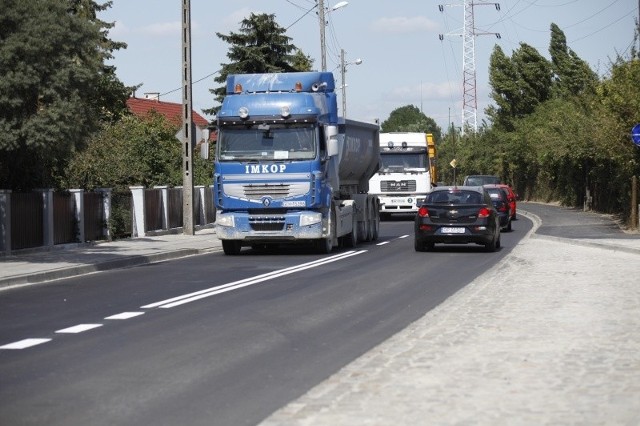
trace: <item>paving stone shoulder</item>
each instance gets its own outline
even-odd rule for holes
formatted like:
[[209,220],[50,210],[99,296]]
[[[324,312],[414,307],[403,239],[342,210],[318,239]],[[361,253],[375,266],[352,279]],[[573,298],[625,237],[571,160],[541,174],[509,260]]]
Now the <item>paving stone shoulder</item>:
[[[640,333],[640,287],[636,274],[640,251],[619,251],[612,246],[576,244],[570,239],[527,237],[518,244],[507,258],[410,326],[345,367],[325,381],[263,421],[262,425],[411,425],[416,424],[459,425],[621,424],[640,424]],[[527,216],[539,225],[539,218]]]

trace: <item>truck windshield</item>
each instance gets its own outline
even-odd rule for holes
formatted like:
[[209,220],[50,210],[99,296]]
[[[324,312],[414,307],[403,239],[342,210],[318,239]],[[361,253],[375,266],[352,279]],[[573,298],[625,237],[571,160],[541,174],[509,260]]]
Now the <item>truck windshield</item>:
[[314,125],[256,125],[249,126],[219,128],[217,145],[219,161],[284,160],[305,160],[314,159],[316,155],[317,137]]
[[381,171],[402,171],[406,169],[421,169],[426,170],[427,166],[427,157],[425,152],[407,153],[408,152],[398,153],[387,153],[383,152],[381,155],[382,166]]

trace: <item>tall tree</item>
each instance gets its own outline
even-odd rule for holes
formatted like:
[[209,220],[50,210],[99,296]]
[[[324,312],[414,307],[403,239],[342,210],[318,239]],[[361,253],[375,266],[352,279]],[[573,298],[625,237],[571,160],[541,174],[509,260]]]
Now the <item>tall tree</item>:
[[536,109],[538,105],[546,101],[551,97],[552,76],[551,63],[545,58],[533,47],[525,43],[520,43],[520,47],[512,54],[512,59],[518,75],[518,84],[522,98],[519,106],[518,116],[522,116],[530,114]]
[[[249,17],[242,20],[240,26],[240,31],[227,34],[215,33],[219,38],[230,45],[227,55],[231,62],[223,64],[219,74],[213,80],[224,85],[209,91],[215,95],[215,101],[221,103],[225,95],[225,84],[228,74],[265,73],[307,71],[311,66],[311,59],[303,54],[296,46],[291,43],[291,38],[285,35],[286,29],[279,26],[275,20],[275,14],[257,14],[252,13]],[[209,113],[215,113],[219,107],[214,107],[204,112]]]
[[499,46],[495,47],[490,59],[489,80],[492,90],[491,97],[496,102],[496,106],[490,106],[487,110],[487,114],[498,127],[507,130],[513,130],[514,121],[534,112],[538,105],[550,98],[551,93],[552,77],[551,64],[533,47],[525,43],[521,43],[519,48],[514,52],[511,58],[505,55]]
[[98,19],[96,14],[111,6],[110,2],[99,4],[90,0],[34,0],[25,2],[20,0],[4,0],[0,17],[0,187],[26,191],[31,188],[56,186],[69,159],[74,151],[82,148],[90,135],[99,128],[101,121],[116,119],[125,108],[128,89],[115,77],[115,69],[104,64],[114,51],[126,46],[108,39],[108,30],[113,26]]
[[486,113],[497,127],[507,130],[513,130],[512,120],[516,117],[520,100],[520,90],[518,86],[518,76],[517,71],[511,59],[507,56],[499,45],[495,45],[494,49],[490,57],[489,79],[489,83],[492,89],[490,97],[494,100],[496,106],[491,106],[487,108]]
[[592,71],[588,64],[583,60],[572,50],[568,47],[565,34],[554,22],[550,26],[551,36],[549,51],[551,59],[553,75],[554,91],[556,95],[562,97],[579,95],[585,92],[592,93],[595,89],[598,79],[596,73]]
[[413,132],[432,133],[437,143],[441,140],[442,131],[435,121],[431,118],[427,116],[414,105],[408,105],[398,108],[392,111],[388,119],[381,124],[381,132]]

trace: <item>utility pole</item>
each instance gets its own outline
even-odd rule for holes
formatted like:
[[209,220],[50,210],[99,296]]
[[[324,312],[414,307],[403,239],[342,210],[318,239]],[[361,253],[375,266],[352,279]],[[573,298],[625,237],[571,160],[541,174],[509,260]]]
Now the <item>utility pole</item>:
[[183,95],[182,99],[183,109],[183,129],[182,133],[183,151],[183,233],[186,235],[194,235],[193,210],[193,141],[194,139],[192,109],[192,79],[191,56],[191,15],[190,0],[182,0],[182,70]]
[[326,58],[326,52],[325,29],[326,28],[325,13],[324,0],[317,0],[318,6],[318,12],[320,27],[320,32],[321,54],[321,71],[327,71]]
[[[446,34],[449,35],[462,35],[463,41],[463,95],[462,118],[462,129],[461,134],[464,134],[466,127],[470,127],[473,132],[477,132],[477,100],[476,77],[475,52],[475,37],[478,35],[495,35],[499,40],[501,37],[499,33],[478,32],[475,27],[474,18],[474,6],[483,5],[494,5],[496,10],[500,10],[500,3],[487,2],[480,0],[474,3],[473,0],[464,0],[464,21],[462,34]],[[439,5],[439,11],[444,12],[444,6],[457,6],[456,4]],[[440,33],[439,37],[442,42],[444,35]]]

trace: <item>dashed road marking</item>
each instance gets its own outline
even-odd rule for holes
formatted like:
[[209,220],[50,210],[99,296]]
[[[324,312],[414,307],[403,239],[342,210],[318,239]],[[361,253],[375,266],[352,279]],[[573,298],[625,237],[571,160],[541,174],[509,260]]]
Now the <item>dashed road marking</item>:
[[100,327],[103,325],[101,324],[80,324],[78,325],[59,330],[58,330],[54,333],[60,333],[75,334],[90,330],[96,328]]
[[118,314],[103,318],[106,320],[123,320],[128,319],[139,316],[144,314],[144,312],[125,312]]
[[12,350],[29,348],[30,347],[45,343],[53,339],[49,338],[28,338],[15,342],[1,346],[0,345],[0,350],[3,349]]

